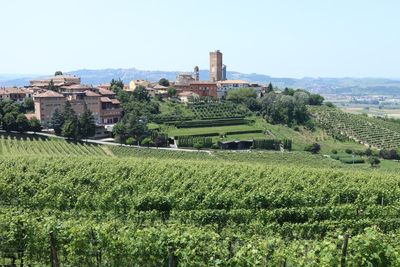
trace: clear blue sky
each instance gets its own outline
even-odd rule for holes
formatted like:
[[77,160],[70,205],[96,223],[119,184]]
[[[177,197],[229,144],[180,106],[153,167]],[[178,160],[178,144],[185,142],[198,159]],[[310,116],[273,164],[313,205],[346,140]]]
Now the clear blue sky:
[[208,52],[219,48],[224,54],[224,61],[228,69],[248,73],[260,73],[278,77],[341,77],[345,76],[360,77],[379,77],[400,78],[400,1],[396,0],[210,0],[37,0],[6,0],[0,2],[0,73],[23,73],[46,74],[60,69],[66,71],[84,68],[126,68],[133,67],[149,70],[191,70],[194,65],[199,65],[201,69],[208,69]]

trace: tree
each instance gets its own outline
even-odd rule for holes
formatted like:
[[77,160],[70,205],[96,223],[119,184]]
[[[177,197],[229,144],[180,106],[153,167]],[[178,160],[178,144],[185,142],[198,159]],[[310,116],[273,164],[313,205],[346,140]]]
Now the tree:
[[319,144],[318,143],[314,143],[314,144],[306,146],[304,150],[313,153],[311,154],[315,154],[319,153],[319,152],[321,148]]
[[274,91],[272,83],[270,82],[267,87],[266,92],[267,93],[273,92]]
[[3,129],[7,131],[8,132],[12,131],[17,130],[16,115],[17,117],[16,113],[7,113],[3,116],[2,123]]
[[62,130],[62,127],[65,121],[64,115],[57,109],[56,109],[53,114],[50,122],[51,126],[53,129],[56,135],[60,135]]
[[121,143],[125,142],[126,132],[126,128],[123,122],[122,121],[115,124],[112,131],[114,136],[117,139],[115,140]]
[[16,119],[16,122],[17,130],[22,133],[23,132],[27,131],[29,128],[29,122],[25,115],[21,113],[20,115],[19,113]]
[[75,119],[71,119],[73,120],[66,120],[62,127],[61,131],[61,135],[66,138],[75,140],[79,139],[79,132],[78,121]]
[[149,96],[148,92],[144,86],[140,85],[138,85],[133,93],[133,95],[137,100],[142,101],[148,101],[150,100],[150,96]]
[[110,83],[110,90],[118,94],[121,90],[122,92],[124,88],[124,84],[122,80],[121,79],[115,80],[116,79],[112,79]]
[[135,145],[136,141],[134,138],[130,137],[126,140],[126,144],[129,145]]
[[167,90],[169,98],[170,97],[174,97],[176,95],[177,91],[174,87],[169,87]]
[[57,87],[55,86],[53,80],[51,79],[48,86],[48,90],[53,91],[58,91]]
[[322,104],[324,100],[324,99],[321,95],[317,94],[310,94],[309,105],[322,105]]
[[34,102],[32,98],[25,98],[24,100],[24,104],[23,104],[25,111],[34,111]]
[[141,142],[141,145],[149,147],[153,145],[154,145],[154,144],[150,137],[148,137],[144,138]]
[[95,124],[95,120],[92,114],[92,113],[87,107],[86,103],[84,103],[84,111],[79,118],[79,126],[80,136],[83,138],[87,138],[95,135],[96,126]]
[[325,105],[326,106],[330,108],[335,108],[335,105],[331,102],[326,102]]
[[163,78],[162,77],[159,81],[159,85],[166,86],[164,87],[169,87],[170,85],[169,81],[167,79]]
[[200,142],[195,142],[193,145],[194,148],[198,150],[202,149],[204,146],[204,144]]
[[145,119],[140,117],[135,114],[128,114],[127,118],[124,120],[126,121],[125,126],[127,135],[136,138],[134,139],[140,142],[140,141],[147,131],[147,123]]
[[40,132],[42,128],[41,125],[40,121],[35,117],[32,117],[29,121],[29,126],[31,131],[36,132]]
[[58,76],[63,75],[63,72],[61,71],[56,71],[54,75],[54,76]]
[[71,120],[77,119],[77,116],[73,108],[72,107],[71,103],[68,101],[66,101],[64,106],[63,117],[64,115],[64,121]]
[[243,103],[250,98],[256,99],[257,98],[257,94],[255,90],[252,88],[241,88],[237,89],[234,89],[228,90],[226,99],[229,101],[231,101],[238,104]]
[[376,156],[372,156],[368,158],[368,162],[370,163],[371,167],[375,167],[379,165],[380,163],[380,162],[379,158],[375,157]]

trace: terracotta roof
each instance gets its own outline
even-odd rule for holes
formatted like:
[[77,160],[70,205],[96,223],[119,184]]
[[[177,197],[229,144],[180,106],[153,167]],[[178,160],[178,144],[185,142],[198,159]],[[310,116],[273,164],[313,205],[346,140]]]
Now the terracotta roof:
[[120,101],[116,99],[111,99],[112,104],[120,104]]
[[153,89],[156,89],[161,90],[159,89],[164,90],[168,88],[169,87],[166,87],[158,84],[154,86]]
[[216,85],[216,84],[215,82],[203,81],[193,81],[195,82],[190,82],[189,85]]
[[101,102],[112,102],[110,98],[106,97],[102,97],[100,98]]
[[225,81],[220,81],[217,83],[224,84],[248,84],[250,83],[242,80],[223,80]]
[[104,95],[115,95],[115,93],[113,91],[101,88],[97,88],[97,89],[99,93],[99,94]]
[[101,95],[94,92],[90,90],[86,90],[85,93],[86,96],[89,97],[101,97]]
[[7,94],[28,94],[33,92],[30,90],[20,88],[16,88],[12,87],[13,88],[4,88],[0,89],[0,94],[4,95]]
[[61,89],[66,90],[82,90],[80,91],[91,89],[92,87],[88,85],[77,84],[73,84],[73,85],[62,86]]
[[53,91],[49,90],[43,93],[41,93],[37,95],[34,96],[37,98],[64,98],[64,96],[63,95]]

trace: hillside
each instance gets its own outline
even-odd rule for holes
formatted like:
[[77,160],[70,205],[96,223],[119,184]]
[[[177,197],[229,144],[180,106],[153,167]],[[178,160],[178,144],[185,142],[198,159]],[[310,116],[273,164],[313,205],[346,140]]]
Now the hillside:
[[400,145],[400,124],[388,122],[375,118],[369,118],[365,116],[346,113],[336,108],[320,107],[310,107],[311,112],[321,127],[327,130],[330,135],[338,137],[344,136],[369,146],[380,149],[397,149]]

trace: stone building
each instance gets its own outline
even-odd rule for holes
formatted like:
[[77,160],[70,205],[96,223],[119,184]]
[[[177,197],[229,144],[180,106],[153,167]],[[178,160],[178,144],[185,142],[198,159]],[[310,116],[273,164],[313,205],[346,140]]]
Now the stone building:
[[210,52],[210,81],[215,82],[220,81],[222,80],[223,68],[223,54],[218,50],[217,50],[213,52]]
[[[31,81],[31,86],[38,87],[47,88],[51,80],[52,80],[57,90],[57,92],[44,89],[34,94],[33,98],[35,106],[35,115],[41,122],[45,126],[49,126],[50,121],[53,114],[56,109],[62,111],[66,101],[70,102],[73,109],[79,115],[83,113],[85,104],[92,113],[95,119],[96,125],[105,125],[114,124],[120,120],[122,115],[122,110],[114,92],[103,88],[96,88],[92,86],[80,84],[80,79],[76,77],[70,79],[66,76],[64,76],[60,80],[58,75],[50,79],[35,81]],[[47,83],[47,87],[44,85]]]

